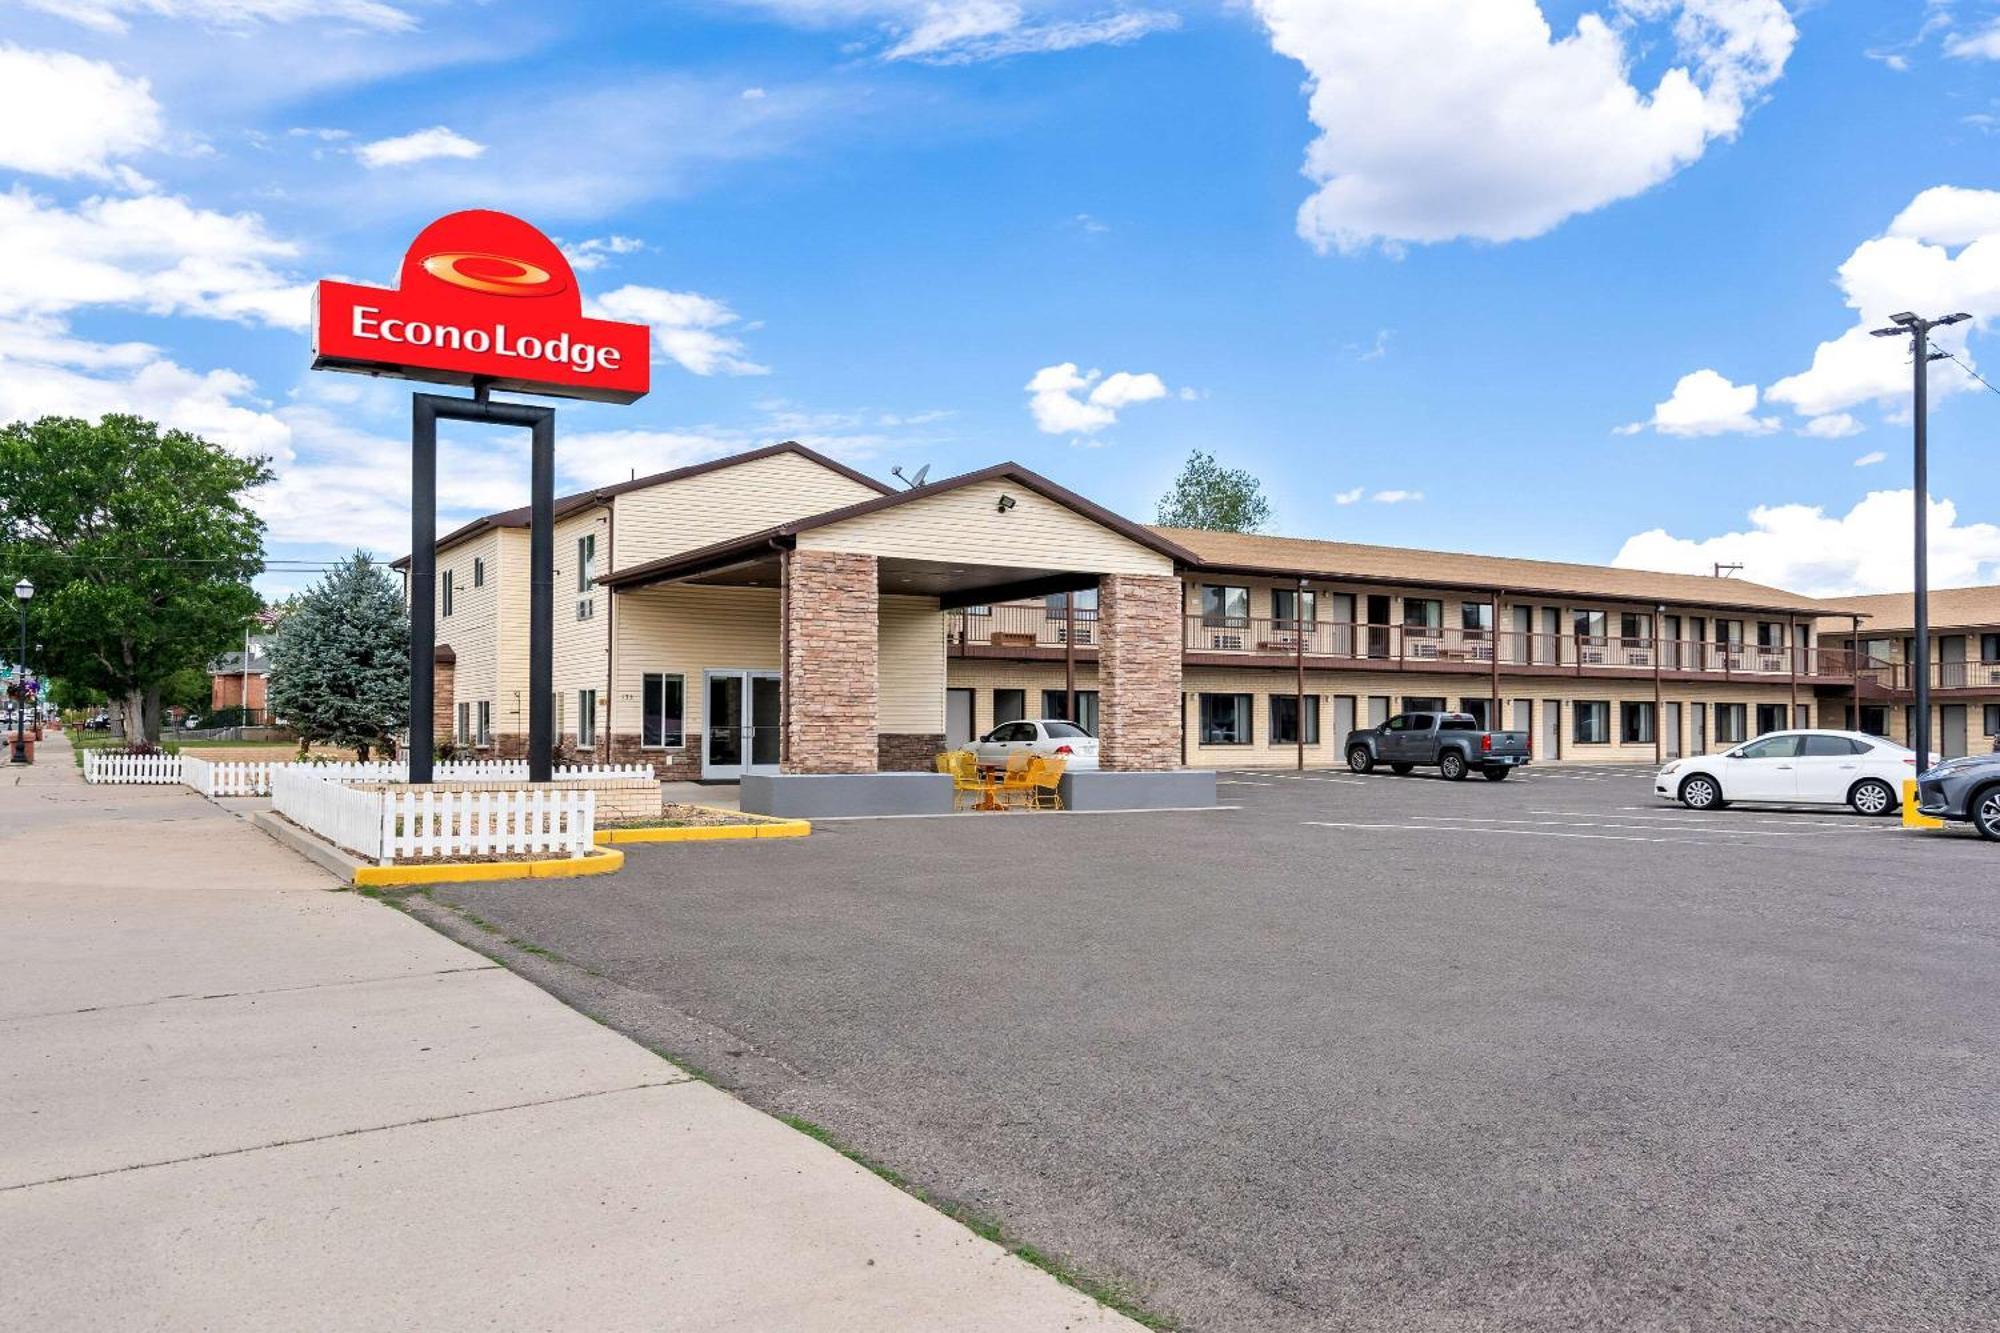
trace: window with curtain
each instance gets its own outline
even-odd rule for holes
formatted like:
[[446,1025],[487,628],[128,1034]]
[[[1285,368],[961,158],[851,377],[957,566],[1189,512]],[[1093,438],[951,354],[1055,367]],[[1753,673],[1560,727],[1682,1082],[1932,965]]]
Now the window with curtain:
[[1249,591],[1247,587],[1219,585],[1204,585],[1201,589],[1201,608],[1205,624],[1212,626],[1237,627],[1247,624],[1249,613]]
[[1609,720],[1610,706],[1608,701],[1577,701],[1572,705],[1573,723],[1573,740],[1579,744],[1603,744],[1609,741]]
[[[1298,744],[1299,698],[1295,695],[1272,694],[1270,698],[1269,740],[1271,744]],[[1309,694],[1304,697],[1305,744],[1316,745],[1320,743],[1319,716],[1319,696]]]
[[680,748],[684,743],[684,678],[680,674],[662,673],[646,673],[642,681],[642,748]]
[[1249,745],[1252,738],[1251,721],[1252,695],[1244,694],[1200,694],[1199,699],[1199,724],[1201,743],[1205,745]]

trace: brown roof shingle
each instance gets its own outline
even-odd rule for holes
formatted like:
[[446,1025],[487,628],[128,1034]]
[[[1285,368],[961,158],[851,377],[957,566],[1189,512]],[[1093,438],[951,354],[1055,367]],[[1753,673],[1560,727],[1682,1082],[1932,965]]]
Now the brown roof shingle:
[[[1931,590],[1929,596],[1929,619],[1932,630],[2000,627],[2000,584]],[[1914,629],[1914,593],[1903,592],[1828,599],[1822,603],[1823,613],[1829,617],[1828,629],[1846,629],[1846,617],[1853,612],[1869,617],[1863,626],[1864,632]]]
[[1736,579],[1495,556],[1487,556],[1322,540],[1163,527],[1154,530],[1194,552],[1206,567],[1250,572],[1446,588],[1721,607],[1738,609],[1829,614],[1834,608],[1826,601]]

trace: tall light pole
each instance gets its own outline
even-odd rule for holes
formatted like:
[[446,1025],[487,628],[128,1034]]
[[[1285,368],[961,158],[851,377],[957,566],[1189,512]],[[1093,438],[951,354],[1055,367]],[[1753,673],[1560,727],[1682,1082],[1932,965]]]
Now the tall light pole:
[[22,764],[29,762],[28,757],[25,722],[28,703],[26,683],[26,663],[28,651],[27,608],[35,590],[31,581],[23,577],[15,586],[14,590],[18,605],[20,629],[20,652],[17,664],[16,681],[18,695],[16,712],[17,730],[11,762]]
[[1928,487],[1927,482],[1927,370],[1931,359],[1942,359],[1944,353],[1932,354],[1929,349],[1930,330],[1970,320],[1969,313],[1956,313],[1928,320],[1908,311],[1890,315],[1891,326],[1870,331],[1876,337],[1910,336],[1912,343],[1913,376],[1914,602],[1914,635],[1917,659],[1913,675],[1915,723],[1912,748],[1916,751],[1920,773],[1930,766],[1930,669],[1931,652],[1928,611],[1927,552]]

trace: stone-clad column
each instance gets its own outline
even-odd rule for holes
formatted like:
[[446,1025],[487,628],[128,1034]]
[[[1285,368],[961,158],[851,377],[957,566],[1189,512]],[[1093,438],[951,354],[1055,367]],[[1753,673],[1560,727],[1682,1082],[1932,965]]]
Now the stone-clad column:
[[439,645],[434,649],[432,718],[434,742],[440,744],[456,741],[455,726],[455,650],[448,645]]
[[1100,767],[1109,770],[1164,770],[1178,767],[1181,728],[1182,584],[1175,576],[1114,574],[1100,578],[1098,616],[1099,645]]
[[796,549],[787,556],[784,593],[785,641],[784,771],[790,773],[871,773],[877,771],[878,673],[878,570],[875,556]]

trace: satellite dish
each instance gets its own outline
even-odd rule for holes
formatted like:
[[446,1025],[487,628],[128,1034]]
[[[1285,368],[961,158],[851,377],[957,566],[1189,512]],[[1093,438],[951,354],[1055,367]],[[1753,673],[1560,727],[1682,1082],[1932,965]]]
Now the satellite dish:
[[900,465],[892,466],[891,473],[908,487],[913,489],[920,487],[924,484],[930,470],[930,464],[925,464],[918,469],[914,476],[906,475]]
[[911,482],[913,487],[920,487],[925,484],[930,468],[928,463],[919,468]]

